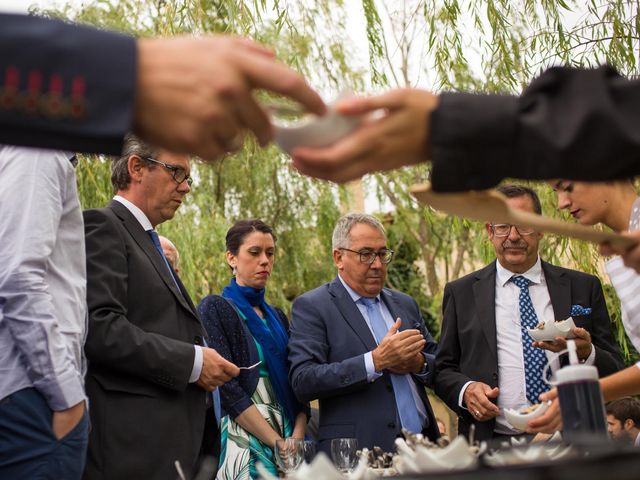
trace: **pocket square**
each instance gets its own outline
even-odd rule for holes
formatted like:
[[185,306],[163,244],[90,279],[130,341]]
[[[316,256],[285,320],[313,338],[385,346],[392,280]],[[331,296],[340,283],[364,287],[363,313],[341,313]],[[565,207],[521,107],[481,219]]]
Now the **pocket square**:
[[571,309],[570,316],[574,317],[575,316],[581,316],[588,315],[592,313],[592,308],[588,307],[584,307],[580,305],[572,305]]

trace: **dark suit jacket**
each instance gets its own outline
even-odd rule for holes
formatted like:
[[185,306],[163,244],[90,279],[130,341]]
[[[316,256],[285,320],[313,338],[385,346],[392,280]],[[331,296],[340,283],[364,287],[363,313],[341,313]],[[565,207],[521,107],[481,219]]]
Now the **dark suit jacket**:
[[85,479],[176,479],[174,461],[179,460],[182,466],[191,472],[199,452],[203,433],[205,410],[205,391],[188,382],[194,363],[194,344],[201,344],[204,331],[194,306],[181,283],[179,292],[167,268],[148,235],[127,208],[113,200],[107,208],[84,211],[87,255],[89,325],[86,349],[89,365],[86,383],[90,404],[92,426]]
[[[435,382],[435,391],[459,417],[459,432],[467,436],[471,423],[476,425],[475,438],[480,440],[491,439],[496,421],[476,422],[466,409],[460,408],[458,404],[459,393],[467,381],[481,381],[492,387],[499,386],[495,310],[496,261],[484,268],[445,285],[443,304],[443,319],[440,346],[436,359],[437,371]],[[556,320],[569,318],[572,304],[593,308],[590,315],[573,317],[576,325],[589,331],[596,351],[595,365],[602,377],[620,370],[623,366],[618,346],[613,336],[612,329],[600,282],[595,276],[549,264],[543,261],[542,266]]]
[[[197,307],[208,335],[208,344],[229,361],[239,366],[248,366],[257,363],[260,359],[256,343],[245,321],[241,319],[230,301],[220,295],[209,295],[202,300]],[[238,376],[232,379],[219,388],[221,401],[222,415],[228,414],[234,419],[253,404],[251,397],[255,391],[259,380],[260,368],[256,368],[249,370],[242,370]],[[276,307],[274,308],[285,331],[289,332],[289,322],[283,311]]]
[[[331,282],[304,294],[294,301],[289,345],[290,379],[293,390],[303,403],[319,398],[319,445],[321,450],[329,452],[331,439],[342,437],[357,437],[359,448],[379,446],[386,451],[394,450],[394,440],[400,432],[401,425],[397,419],[396,405],[390,376],[386,372],[374,382],[368,382],[363,355],[376,347],[376,342],[358,308],[338,278]],[[419,328],[427,341],[423,351],[427,354],[429,372],[433,372],[437,344],[426,329],[417,304],[412,298],[403,293],[385,288],[381,293],[382,299],[394,318],[399,317],[403,320],[401,330],[409,328]],[[439,436],[437,425],[422,382],[412,375],[427,411],[429,424],[425,429],[425,434],[434,439]],[[432,374],[422,381],[430,383]]]
[[521,97],[505,95],[482,95],[466,93],[447,93],[440,95],[438,108],[431,114],[430,157],[433,161],[432,180],[433,188],[440,191],[458,191],[490,188],[506,177],[534,179],[567,178],[578,180],[603,180],[632,177],[640,172],[640,79],[629,80],[622,78],[613,68],[581,69],[558,67],[548,70],[530,84]]
[[[0,133],[0,143],[87,152],[120,154],[124,134],[131,128],[136,78],[136,45],[134,37],[36,16],[17,15],[0,13]],[[33,91],[28,90],[29,78],[32,72],[40,75],[41,85]],[[55,74],[60,82],[50,82]]]

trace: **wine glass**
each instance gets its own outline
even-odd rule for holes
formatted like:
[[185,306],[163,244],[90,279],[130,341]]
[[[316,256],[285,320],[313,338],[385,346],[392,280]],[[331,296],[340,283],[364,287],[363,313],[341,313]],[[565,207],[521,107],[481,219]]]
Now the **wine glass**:
[[302,449],[303,459],[308,465],[312,462],[316,454],[316,442],[309,440],[303,440],[302,443]]
[[275,460],[279,468],[286,474],[292,473],[294,471],[299,467],[303,460],[302,442],[298,439],[294,438],[286,438],[282,439],[276,440],[274,448]]
[[337,438],[331,440],[331,455],[334,463],[339,470],[343,473],[349,473],[355,469],[358,461],[357,453],[358,443],[356,438]]

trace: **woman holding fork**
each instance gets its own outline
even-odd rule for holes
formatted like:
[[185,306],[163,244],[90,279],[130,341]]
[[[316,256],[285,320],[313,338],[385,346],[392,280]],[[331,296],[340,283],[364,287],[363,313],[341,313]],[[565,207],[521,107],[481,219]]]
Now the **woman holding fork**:
[[258,219],[237,221],[226,234],[226,259],[233,273],[230,283],[224,288],[222,297],[215,295],[208,296],[197,306],[208,334],[210,346],[243,369],[240,375],[219,388],[221,403],[221,445],[220,464],[216,478],[221,480],[259,478],[255,466],[258,461],[264,464],[272,473],[277,474],[273,448],[277,440],[289,437],[304,439],[308,409],[297,401],[288,382],[287,344],[288,340],[288,319],[282,311],[269,305],[264,298],[266,284],[271,274],[275,258],[276,238],[270,226]]

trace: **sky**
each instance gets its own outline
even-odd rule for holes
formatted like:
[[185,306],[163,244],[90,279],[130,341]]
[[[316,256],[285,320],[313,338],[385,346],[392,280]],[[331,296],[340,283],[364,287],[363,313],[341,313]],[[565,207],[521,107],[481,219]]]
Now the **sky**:
[[56,2],[56,0],[0,0],[0,11],[18,13],[26,13],[31,5],[36,4],[39,6],[50,6],[61,2]]

